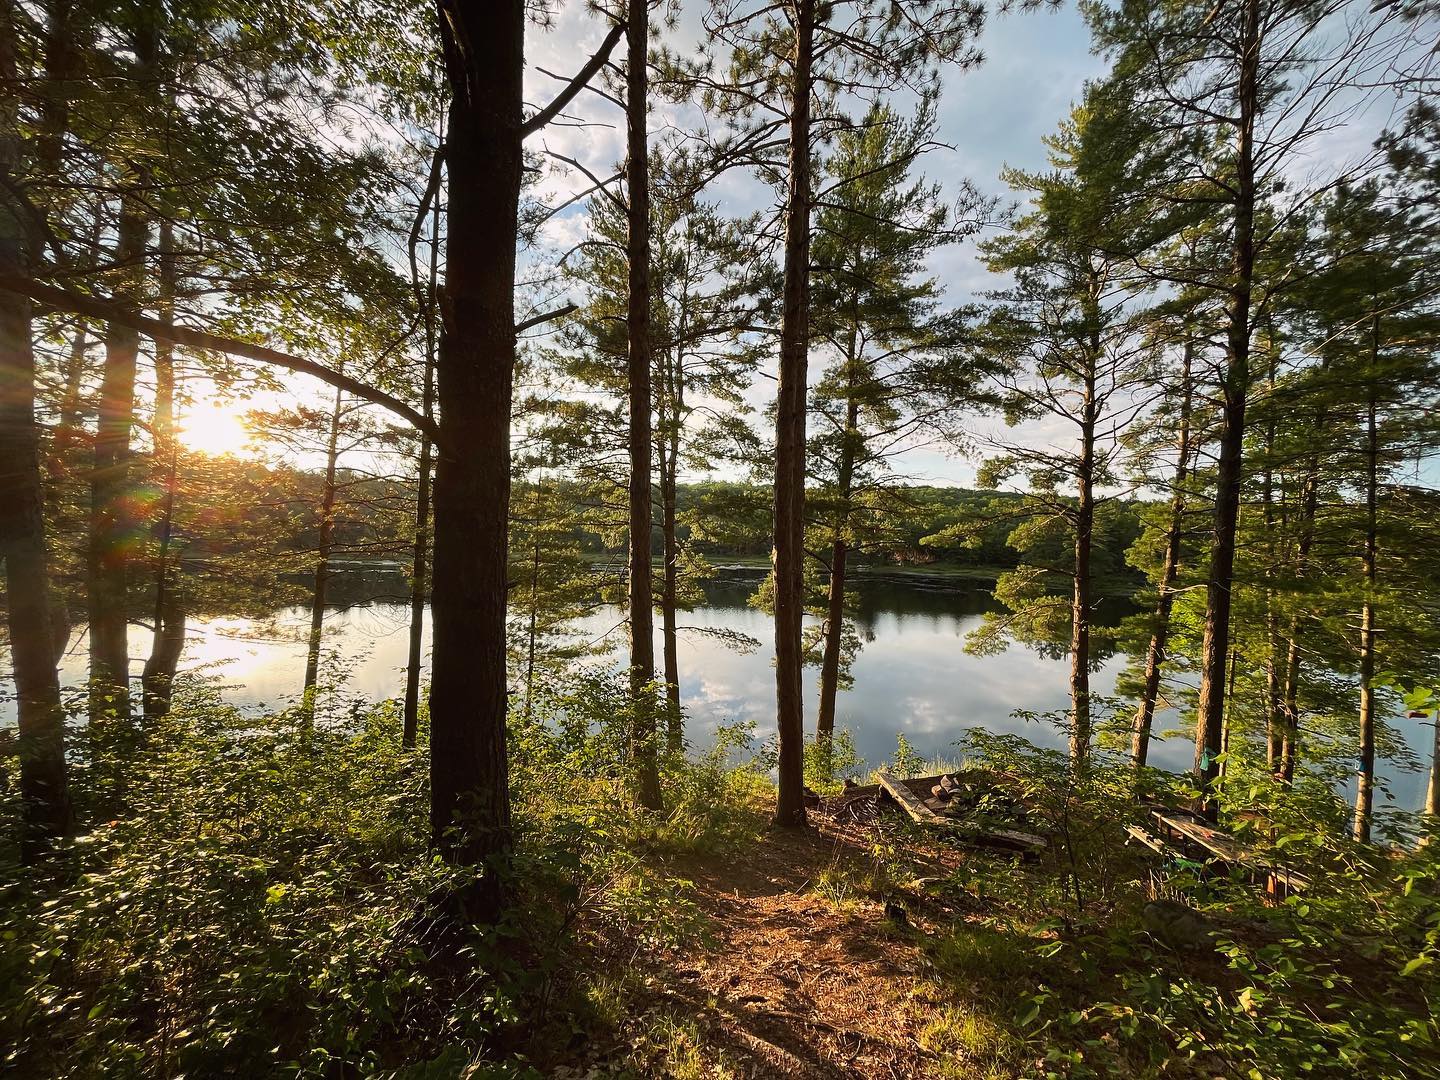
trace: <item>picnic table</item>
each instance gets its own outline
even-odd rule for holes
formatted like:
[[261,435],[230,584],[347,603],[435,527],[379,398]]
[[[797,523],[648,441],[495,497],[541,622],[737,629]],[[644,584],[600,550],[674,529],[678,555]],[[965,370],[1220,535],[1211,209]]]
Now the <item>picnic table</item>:
[[1267,894],[1282,896],[1306,888],[1310,881],[1304,875],[1273,865],[1234,836],[1211,825],[1190,811],[1152,808],[1151,816],[1163,837],[1206,853],[1211,861],[1244,869],[1265,880]]

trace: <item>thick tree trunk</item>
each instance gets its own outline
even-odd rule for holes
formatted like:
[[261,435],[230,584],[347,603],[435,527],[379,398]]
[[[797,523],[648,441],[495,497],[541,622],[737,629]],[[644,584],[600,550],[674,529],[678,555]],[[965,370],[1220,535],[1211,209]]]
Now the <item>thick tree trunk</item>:
[[313,720],[326,607],[333,545],[339,434],[343,409],[343,392],[336,389],[327,433],[326,459],[319,519],[316,559],[314,570],[302,709],[303,722],[308,726]]
[[654,649],[652,559],[651,315],[650,306],[650,203],[647,130],[648,82],[648,0],[629,0],[627,7],[627,102],[628,276],[629,490],[629,582],[630,680],[633,715],[630,749],[641,806],[658,811],[662,805],[657,765],[656,714],[648,686],[654,679]]
[[1379,350],[1379,316],[1372,317],[1371,369],[1368,375],[1367,422],[1365,452],[1366,482],[1366,521],[1362,560],[1364,597],[1362,605],[1359,650],[1360,699],[1359,704],[1359,747],[1353,827],[1353,836],[1358,843],[1370,843],[1373,807],[1375,756],[1375,692],[1373,683],[1376,667],[1376,634],[1375,591],[1377,578],[1379,450],[1374,362]]
[[489,869],[469,899],[469,914],[480,922],[497,919],[505,903],[504,877],[512,844],[506,741],[506,588],[510,469],[510,429],[515,347],[513,290],[522,160],[522,101],[525,4],[520,0],[438,0],[445,68],[452,97],[447,141],[448,207],[445,285],[437,376],[440,440],[435,486],[431,734],[431,823],[434,842],[453,860]]
[[[409,629],[402,734],[402,747],[413,750],[417,743],[424,620],[427,595],[427,563],[429,536],[433,446],[429,437],[421,433],[414,540],[412,554],[411,613]],[[439,231],[439,206],[437,198],[432,216],[432,224],[429,289],[425,297],[424,317],[426,340],[425,366],[422,384],[422,412],[429,419],[433,419],[434,378],[436,343],[435,308],[438,285]]]
[[[163,717],[170,712],[173,683],[185,638],[185,621],[180,582],[181,571],[178,559],[172,558],[173,524],[177,487],[178,446],[174,418],[175,382],[173,344],[156,339],[154,350],[156,400],[152,423],[152,440],[155,464],[164,469],[160,515],[157,527],[159,541],[155,569],[154,629],[151,651],[144,667],[141,680],[143,713],[147,723]],[[169,222],[162,222],[159,232],[159,289],[158,318],[167,324],[172,322],[176,285],[173,228]]]
[[[1236,95],[1239,114],[1234,179],[1234,221],[1230,294],[1227,306],[1227,367],[1221,388],[1223,397],[1216,481],[1216,501],[1201,655],[1201,673],[1196,727],[1195,774],[1207,791],[1218,777],[1224,712],[1226,665],[1230,647],[1230,627],[1236,539],[1242,482],[1246,400],[1249,388],[1251,300],[1255,256],[1254,245],[1255,183],[1254,171],[1254,130],[1259,88],[1260,0],[1245,0]],[[1216,804],[1207,798],[1207,810],[1213,815]]]
[[1192,339],[1187,335],[1183,352],[1181,382],[1181,401],[1177,437],[1177,457],[1166,537],[1166,546],[1150,640],[1148,644],[1140,701],[1133,724],[1132,757],[1135,766],[1142,769],[1146,764],[1168,641],[1175,586],[1180,565],[1185,507],[1185,487],[1189,472],[1190,444],[1190,420],[1192,408],[1191,368],[1194,348]]
[[44,89],[40,101],[38,135],[35,141],[35,162],[38,173],[53,184],[63,180],[64,136],[69,126],[71,100],[79,86],[81,55],[75,44],[78,19],[77,4],[72,0],[51,0],[46,6],[48,16],[44,52]]
[[[64,746],[64,720],[53,648],[38,427],[34,413],[35,360],[32,345],[30,300],[16,292],[0,291],[0,557],[4,558],[9,634],[17,700],[22,831],[21,857],[32,862],[69,831],[72,820]],[[0,273],[22,275],[29,272],[24,213],[11,196],[11,185],[0,182]],[[20,142],[16,134],[16,107],[13,95],[0,101],[0,179],[9,180],[19,163]],[[0,83],[16,86],[14,7],[6,0],[0,0]]]
[[[130,719],[127,591],[131,534],[134,527],[129,470],[139,332],[113,321],[107,329],[103,378],[100,391],[91,483],[91,512],[88,560],[88,593],[90,648],[90,722],[102,723],[107,719]],[[123,200],[115,259],[126,267],[124,283],[116,289],[116,301],[135,308],[143,274],[141,265],[148,232],[139,204],[129,197]]]
[[791,826],[804,824],[802,655],[805,449],[809,325],[810,173],[811,68],[814,42],[815,0],[792,0],[792,16],[795,33],[789,142],[789,188],[787,197],[775,454],[774,547],[777,719],[779,750],[776,825]]

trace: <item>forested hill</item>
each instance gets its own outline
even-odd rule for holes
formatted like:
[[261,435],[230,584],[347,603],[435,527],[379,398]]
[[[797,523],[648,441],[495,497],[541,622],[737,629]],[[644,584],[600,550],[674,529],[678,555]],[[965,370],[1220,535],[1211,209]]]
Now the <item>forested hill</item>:
[[[181,460],[174,538],[191,562],[202,565],[219,559],[230,574],[268,576],[309,572],[319,543],[325,479],[323,471],[243,457],[185,454]],[[1022,554],[1008,542],[1013,529],[1029,518],[1029,506],[1021,493],[963,488],[896,484],[877,489],[860,510],[866,523],[850,554],[857,566],[959,574],[983,581],[1017,566]],[[342,467],[333,489],[329,543],[336,563],[407,570],[414,539],[415,481]],[[707,481],[676,484],[676,538],[685,549],[712,563],[768,564],[772,541],[773,494],[768,484]],[[546,531],[566,538],[574,553],[598,558],[625,555],[624,520],[615,510],[614,489],[562,479],[547,480],[541,489],[517,484],[523,499],[544,498],[551,516]],[[1142,534],[1144,501],[1129,498],[1108,503],[1097,526],[1092,558],[1096,576],[1120,587],[1139,585],[1144,578],[1127,559]],[[1057,527],[1051,542],[1029,549],[1031,559],[1064,569],[1070,543]],[[828,508],[822,493],[808,502],[813,528],[822,529]],[[81,566],[59,563],[57,580],[82,586]],[[652,552],[657,559],[665,553],[664,529],[658,522],[652,532]],[[516,550],[524,547],[523,501],[517,503]],[[62,528],[82,523],[78,509],[59,518]],[[80,535],[60,550],[79,550]]]

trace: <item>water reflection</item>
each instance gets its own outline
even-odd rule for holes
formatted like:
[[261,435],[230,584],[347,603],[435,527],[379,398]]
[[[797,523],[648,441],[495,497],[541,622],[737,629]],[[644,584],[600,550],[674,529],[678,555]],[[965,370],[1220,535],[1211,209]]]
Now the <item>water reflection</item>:
[[[853,662],[854,689],[838,694],[836,723],[852,733],[859,753],[873,765],[893,756],[896,733],[903,732],[920,753],[953,756],[953,743],[967,727],[1020,733],[1043,745],[1062,746],[1061,734],[1044,725],[1015,718],[1014,712],[1063,710],[1068,698],[1068,660],[1016,645],[999,655],[976,657],[963,652],[964,638],[997,604],[983,588],[943,588],[935,581],[864,578],[857,590],[856,624],[863,646]],[[681,615],[681,689],[693,745],[705,746],[718,726],[740,720],[753,721],[762,739],[774,732],[771,623],[767,615],[746,605],[756,579],[754,574],[731,572],[706,586],[706,605]],[[285,607],[266,619],[215,617],[193,620],[181,670],[209,672],[224,683],[228,699],[241,706],[272,707],[296,700],[303,677],[307,608]],[[389,599],[401,595],[402,586],[373,588],[368,595],[385,598],[333,610],[327,615],[325,648],[332,678],[342,663],[350,690],[373,699],[399,695],[403,687],[409,606]],[[594,611],[578,628],[585,637],[619,649],[623,644],[623,613],[618,607]],[[1423,774],[1382,770],[1397,805],[1417,808],[1423,799]],[[1179,771],[1190,766],[1192,745],[1183,736],[1154,744],[1152,763]],[[1420,721],[1391,719],[1420,760],[1428,765],[1431,732]],[[86,647],[83,638],[73,641],[61,666],[62,680],[75,687],[85,681]],[[1112,695],[1124,656],[1102,658],[1091,680],[1095,694]],[[760,644],[753,651],[738,651],[709,630],[748,636]],[[818,671],[805,670],[807,721],[813,723]],[[1112,624],[1127,612],[1124,604],[1111,601],[1099,611],[1100,621]],[[14,723],[7,672],[7,700],[0,704],[0,722]],[[1158,731],[1177,726],[1180,719],[1173,712],[1157,716]],[[148,643],[142,630],[132,631],[132,651],[139,656]]]

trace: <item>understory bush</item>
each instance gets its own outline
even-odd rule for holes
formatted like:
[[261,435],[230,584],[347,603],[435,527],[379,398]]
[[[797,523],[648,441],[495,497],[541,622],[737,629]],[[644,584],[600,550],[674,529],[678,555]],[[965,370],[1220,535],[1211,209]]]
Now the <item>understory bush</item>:
[[[201,686],[182,693],[170,718],[123,738],[79,729],[73,739],[80,825],[75,840],[42,867],[20,867],[8,849],[0,866],[0,1061],[20,1075],[104,1076],[357,1075],[453,1076],[478,1061],[493,1075],[524,1075],[549,1038],[569,1038],[561,1008],[576,966],[611,949],[627,958],[696,931],[683,882],[650,870],[646,849],[722,846],[747,824],[732,812],[734,787],[752,782],[724,767],[714,753],[693,763],[673,756],[664,777],[671,814],[656,818],[635,811],[610,749],[616,727],[585,720],[609,708],[603,679],[581,679],[513,731],[516,835],[514,920],[484,932],[445,925],[470,871],[449,865],[429,850],[427,752],[400,749],[398,706],[390,702],[319,711],[312,729],[298,709],[260,717],[241,713]],[[13,781],[4,807],[8,837],[14,837]]]
[[[1298,783],[1292,787],[1233,769],[1221,790],[1220,822],[1247,843],[1257,864],[1304,870],[1307,886],[1279,901],[1266,894],[1264,876],[1160,858],[1124,838],[1125,823],[1146,824],[1145,801],[1159,797],[1177,804],[1190,794],[1185,780],[1140,774],[1120,757],[1098,752],[1079,770],[1062,753],[1038,748],[1021,738],[979,732],[962,745],[972,763],[1003,773],[1031,804],[1031,823],[1051,839],[1050,849],[1034,864],[998,858],[971,858],[951,877],[950,888],[984,904],[985,917],[958,920],[926,947],[939,979],[991,1003],[1024,1035],[1036,1075],[1076,1077],[1139,1076],[1282,1078],[1302,1077],[1440,1078],[1440,985],[1434,977],[1440,954],[1440,844],[1383,848],[1350,840],[1343,803],[1324,785]],[[1164,921],[1183,922],[1167,934]]]

